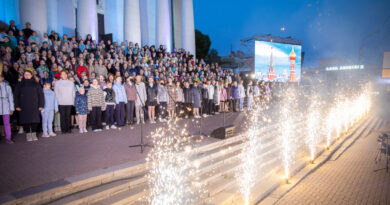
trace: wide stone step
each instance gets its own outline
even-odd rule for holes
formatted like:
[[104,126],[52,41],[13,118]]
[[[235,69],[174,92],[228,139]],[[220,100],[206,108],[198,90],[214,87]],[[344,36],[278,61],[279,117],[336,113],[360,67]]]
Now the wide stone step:
[[127,179],[120,180],[104,184],[100,186],[85,190],[71,195],[57,200],[53,202],[49,203],[53,205],[74,204],[88,204],[93,203],[129,190],[131,190],[143,183],[145,183],[147,179],[144,177],[144,173],[140,174],[140,175]]

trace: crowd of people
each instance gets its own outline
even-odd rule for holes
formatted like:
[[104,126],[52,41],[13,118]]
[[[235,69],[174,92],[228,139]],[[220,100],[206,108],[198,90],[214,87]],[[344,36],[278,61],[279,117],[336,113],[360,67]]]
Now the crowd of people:
[[41,39],[28,22],[22,31],[17,28],[14,21],[10,21],[6,28],[0,28],[0,110],[7,143],[12,144],[11,133],[12,118],[14,120],[19,133],[26,133],[26,141],[37,141],[37,132],[42,130],[42,137],[56,136],[55,132],[71,133],[73,127],[77,126],[80,133],[88,132],[87,126],[96,132],[106,129],[116,129],[131,124],[164,122],[177,118],[200,118],[224,112],[234,112],[243,111],[245,101],[247,110],[251,110],[254,100],[268,101],[271,95],[270,86],[266,82],[249,81],[244,84],[242,79],[231,71],[222,69],[217,63],[207,63],[202,59],[196,60],[191,53],[179,48],[170,53],[162,45],[158,47],[130,43],[105,41],[98,42],[89,35],[84,39],[80,37],[69,37],[65,34],[60,37],[54,30],[49,35],[45,33]]

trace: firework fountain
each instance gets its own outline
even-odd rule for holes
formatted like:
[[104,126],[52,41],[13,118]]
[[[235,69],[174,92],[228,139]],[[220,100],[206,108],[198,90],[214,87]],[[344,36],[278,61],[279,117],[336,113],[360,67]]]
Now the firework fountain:
[[147,176],[149,186],[151,190],[150,194],[147,199],[147,203],[155,205],[174,205],[193,204],[198,200],[202,193],[202,186],[197,180],[196,175],[199,165],[191,162],[188,155],[189,150],[190,137],[188,135],[186,126],[180,130],[175,121],[167,123],[167,126],[157,129],[152,135],[154,147],[149,153],[147,159],[150,172]]
[[316,155],[316,150],[318,145],[321,140],[321,132],[320,107],[320,101],[317,95],[313,95],[312,98],[311,103],[309,107],[309,111],[306,124],[307,124],[306,129],[307,135],[305,140],[310,152],[311,162],[314,163],[315,153]]
[[348,132],[348,129],[352,126],[365,115],[367,114],[370,109],[371,105],[370,88],[370,84],[368,84],[363,87],[360,94],[356,96],[342,100],[340,96],[336,99],[336,105],[331,108],[326,120],[327,128],[327,147],[329,147],[333,138],[332,133],[336,133],[335,137],[337,138],[340,137],[342,131]]
[[245,136],[244,143],[244,147],[240,155],[241,164],[236,174],[236,178],[240,188],[240,192],[244,198],[245,204],[249,204],[251,192],[251,189],[255,186],[257,176],[259,172],[258,167],[259,160],[261,160],[258,156],[259,151],[261,148],[261,138],[259,135],[261,128],[262,124],[260,120],[261,105],[255,105],[254,108],[248,117],[247,132],[243,134]]
[[296,138],[294,128],[294,123],[293,116],[297,116],[297,112],[296,108],[297,102],[295,88],[287,88],[284,93],[281,105],[279,122],[280,120],[280,132],[281,152],[282,162],[284,169],[284,176],[287,182],[289,178],[290,172],[290,168],[294,161],[296,152]]

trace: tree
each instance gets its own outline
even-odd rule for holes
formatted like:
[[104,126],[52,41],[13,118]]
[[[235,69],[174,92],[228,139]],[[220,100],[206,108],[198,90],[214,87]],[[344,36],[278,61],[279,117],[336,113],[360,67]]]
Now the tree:
[[211,49],[209,53],[206,58],[206,61],[210,63],[214,62],[218,62],[218,64],[221,60],[221,58],[218,54],[218,51],[215,49]]
[[195,30],[196,51],[196,52],[196,56],[199,60],[200,59],[204,58],[203,59],[208,55],[211,44],[211,43],[210,39],[208,35],[205,35],[198,30]]

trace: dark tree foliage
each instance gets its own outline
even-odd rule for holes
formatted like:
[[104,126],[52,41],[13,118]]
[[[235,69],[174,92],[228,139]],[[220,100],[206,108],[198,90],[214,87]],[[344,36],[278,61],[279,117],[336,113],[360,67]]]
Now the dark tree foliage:
[[210,39],[208,35],[205,35],[198,30],[195,30],[196,51],[196,57],[199,59],[205,58],[209,53],[210,48],[211,44],[211,43]]

